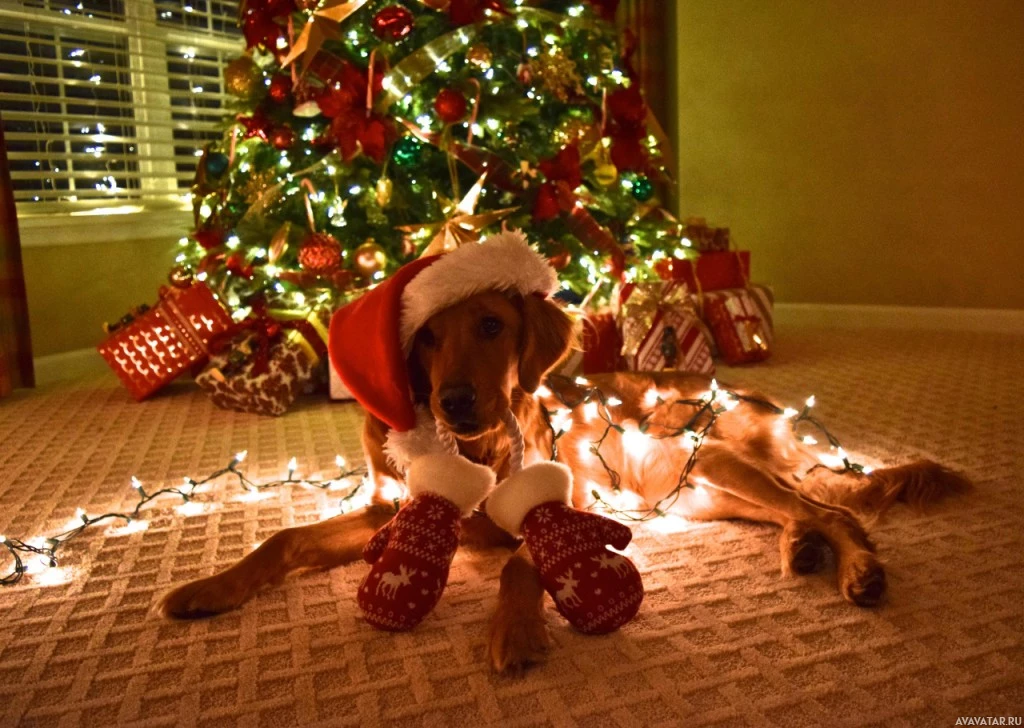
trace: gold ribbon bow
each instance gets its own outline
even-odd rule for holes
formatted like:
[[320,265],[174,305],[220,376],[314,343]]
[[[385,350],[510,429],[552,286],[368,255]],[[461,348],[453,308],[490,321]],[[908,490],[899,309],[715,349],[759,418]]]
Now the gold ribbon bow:
[[674,307],[691,307],[688,288],[684,283],[672,281],[639,283],[619,309],[619,317],[623,341],[622,354],[628,357],[635,357],[654,324],[659,312]]
[[434,233],[434,237],[421,254],[421,257],[449,252],[467,243],[475,242],[479,239],[481,231],[488,226],[498,222],[519,208],[511,207],[477,214],[475,212],[487,175],[486,171],[480,177],[466,195],[452,210],[453,214],[444,221],[431,223],[403,226],[398,226],[398,230],[414,234]]

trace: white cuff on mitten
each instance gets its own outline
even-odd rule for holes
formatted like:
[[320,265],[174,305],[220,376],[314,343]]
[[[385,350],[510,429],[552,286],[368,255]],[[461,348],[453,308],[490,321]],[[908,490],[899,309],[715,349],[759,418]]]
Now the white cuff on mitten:
[[531,465],[505,480],[491,492],[485,505],[485,511],[494,523],[515,536],[520,535],[522,523],[529,511],[542,503],[554,501],[566,504],[571,502],[572,478],[569,468],[557,462],[540,462]]
[[432,493],[448,499],[458,507],[464,516],[468,516],[486,495],[495,483],[495,474],[490,468],[473,463],[461,456],[444,453],[436,453],[416,457],[408,466],[406,477],[406,484],[412,497],[425,493]]

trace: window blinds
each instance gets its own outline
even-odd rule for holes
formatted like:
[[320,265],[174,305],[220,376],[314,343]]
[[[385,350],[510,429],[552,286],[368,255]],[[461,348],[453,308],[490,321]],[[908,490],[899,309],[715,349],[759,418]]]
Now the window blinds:
[[236,24],[239,0],[0,0],[0,108],[18,209],[32,213],[133,203],[153,206],[180,203],[193,178],[198,151],[207,140],[219,138],[229,102],[223,90],[222,67],[243,50]]

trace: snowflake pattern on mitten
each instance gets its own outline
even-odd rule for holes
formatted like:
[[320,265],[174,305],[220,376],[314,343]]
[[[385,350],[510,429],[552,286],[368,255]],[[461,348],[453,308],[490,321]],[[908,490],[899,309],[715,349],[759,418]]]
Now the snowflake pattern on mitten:
[[459,507],[444,497],[428,492],[416,496],[399,511],[394,518],[374,535],[363,550],[363,559],[373,565],[359,587],[357,601],[367,621],[377,628],[390,631],[404,631],[414,628],[436,606],[446,586],[451,562],[457,549],[461,527],[461,513]]
[[608,549],[607,544],[622,551],[632,539],[632,531],[623,524],[597,514],[579,511],[562,502],[550,501],[531,508],[522,522],[522,536],[539,571],[542,584],[554,600],[558,611],[579,631],[591,634],[609,633],[629,621],[638,611],[644,595],[642,580],[639,572],[630,559]]

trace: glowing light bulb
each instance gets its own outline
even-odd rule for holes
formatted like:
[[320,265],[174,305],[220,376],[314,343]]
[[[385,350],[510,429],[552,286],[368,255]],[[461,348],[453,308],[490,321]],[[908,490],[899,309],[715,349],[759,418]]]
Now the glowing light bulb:
[[244,450],[237,452],[234,456],[234,460],[236,464],[242,463],[246,458],[248,454],[248,450]]
[[784,408],[783,415],[784,417],[789,418],[795,417],[799,412],[795,409],[790,407]]
[[[875,469],[871,466],[865,466],[862,468],[862,472],[866,475],[870,475],[874,470]],[[2,537],[0,537],[0,543],[4,542],[3,541]]]
[[584,404],[583,411],[584,417],[587,422],[594,420],[598,414],[598,403],[595,401],[591,401]]
[[618,398],[613,396],[614,397],[609,397],[606,401],[607,405],[612,407],[622,405],[622,400]]
[[802,438],[803,443],[807,445],[814,445],[818,442],[813,436],[807,435]]
[[644,401],[647,406],[652,407],[657,404],[660,397],[658,391],[655,389],[650,389],[645,392]]
[[77,508],[75,513],[76,517],[82,521],[82,522],[86,522],[88,519],[86,512],[81,508]]
[[142,490],[142,483],[134,474],[131,478],[131,484],[132,488],[138,490]]
[[844,449],[841,446],[837,448],[837,453],[838,457],[845,461],[848,460],[848,456]]
[[7,537],[4,535],[0,534],[0,545],[8,543],[7,542]]
[[713,393],[719,390],[719,386],[717,382],[717,379],[713,378],[711,381],[710,389]]
[[545,385],[540,385],[535,391],[536,395],[543,398],[550,397],[552,394],[551,390]]
[[626,429],[622,434],[622,440],[623,446],[627,453],[632,456],[642,456],[649,448],[651,444],[651,438],[647,435],[634,428]]
[[585,378],[581,376],[577,376],[574,381],[577,385],[584,386],[589,386],[589,381]]
[[727,411],[731,411],[736,408],[740,404],[739,400],[729,397],[723,401],[723,406]]
[[816,400],[813,394],[806,399],[805,404],[806,408],[811,408],[815,406]]
[[342,469],[346,467],[347,463],[346,459],[342,455],[338,454],[335,458],[335,462],[337,467],[342,468]]
[[291,478],[297,468],[297,459],[294,457],[292,457],[287,464],[288,474],[289,479]]

